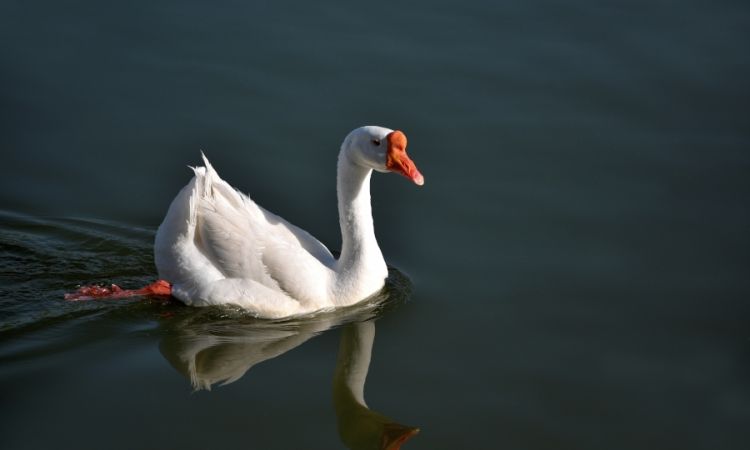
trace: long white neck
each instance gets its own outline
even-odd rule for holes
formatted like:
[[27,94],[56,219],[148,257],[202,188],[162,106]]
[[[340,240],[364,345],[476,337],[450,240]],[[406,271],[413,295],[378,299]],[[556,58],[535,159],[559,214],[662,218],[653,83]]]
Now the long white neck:
[[387,275],[387,269],[381,251],[375,238],[370,195],[370,178],[373,170],[352,161],[343,149],[338,158],[337,189],[339,218],[342,237],[342,247],[337,266],[336,298],[340,298],[342,303],[350,303],[361,300],[382,288],[384,280]]

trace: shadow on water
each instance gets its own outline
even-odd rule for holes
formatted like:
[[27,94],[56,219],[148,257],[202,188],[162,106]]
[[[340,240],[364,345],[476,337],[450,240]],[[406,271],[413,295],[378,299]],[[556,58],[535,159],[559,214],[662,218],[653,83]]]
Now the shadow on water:
[[236,381],[242,377],[255,365],[281,356],[312,338],[333,328],[341,327],[339,350],[333,380],[333,402],[341,441],[350,449],[399,449],[403,443],[418,433],[419,429],[401,424],[384,415],[369,409],[364,401],[364,386],[370,363],[375,334],[375,321],[385,313],[407,300],[410,288],[409,280],[395,269],[390,269],[389,277],[385,288],[377,295],[360,305],[291,320],[272,321],[252,318],[240,310],[229,308],[184,308],[176,315],[163,320],[164,336],[160,344],[162,355],[187,378],[196,390],[209,390],[215,385],[225,385]]

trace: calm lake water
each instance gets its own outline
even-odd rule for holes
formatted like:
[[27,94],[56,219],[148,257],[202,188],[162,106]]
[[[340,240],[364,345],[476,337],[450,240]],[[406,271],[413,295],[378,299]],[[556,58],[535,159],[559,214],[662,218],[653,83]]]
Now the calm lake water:
[[[4,449],[80,448],[287,449],[380,448],[383,437],[412,436],[405,449],[746,449],[750,443],[750,91],[750,6],[745,2],[424,1],[407,3],[295,2],[18,2],[0,2],[0,445]],[[155,279],[151,241],[167,207],[205,151],[223,178],[337,250],[340,244],[335,195],[335,162],[341,140],[351,129],[367,123],[402,129],[409,138],[409,151],[427,181],[421,189],[392,174],[372,177],[376,234],[392,271],[387,290],[367,305],[299,321],[259,322],[234,309],[195,309],[157,299],[65,303],[63,293],[85,283],[114,283],[133,288]],[[362,388],[369,410],[356,400]],[[350,369],[368,378],[348,379]]]

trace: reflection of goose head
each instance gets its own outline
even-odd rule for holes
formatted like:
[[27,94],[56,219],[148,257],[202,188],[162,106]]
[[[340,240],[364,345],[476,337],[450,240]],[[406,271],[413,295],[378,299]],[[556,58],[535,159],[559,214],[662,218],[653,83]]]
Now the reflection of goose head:
[[350,324],[343,329],[333,384],[333,394],[334,406],[338,420],[339,433],[342,440],[349,448],[356,450],[374,449],[397,450],[405,442],[419,432],[418,428],[401,425],[389,418],[368,408],[364,399],[364,386],[370,363],[376,325],[371,321]]

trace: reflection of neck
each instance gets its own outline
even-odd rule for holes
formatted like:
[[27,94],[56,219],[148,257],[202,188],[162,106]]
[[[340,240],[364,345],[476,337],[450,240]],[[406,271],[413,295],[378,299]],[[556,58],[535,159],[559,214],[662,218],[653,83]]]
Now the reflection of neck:
[[364,322],[345,327],[342,331],[342,335],[334,379],[334,401],[339,400],[346,401],[345,397],[349,397],[349,401],[353,400],[362,406],[366,406],[364,398],[364,386],[369,367],[375,332],[375,326],[373,322]]

